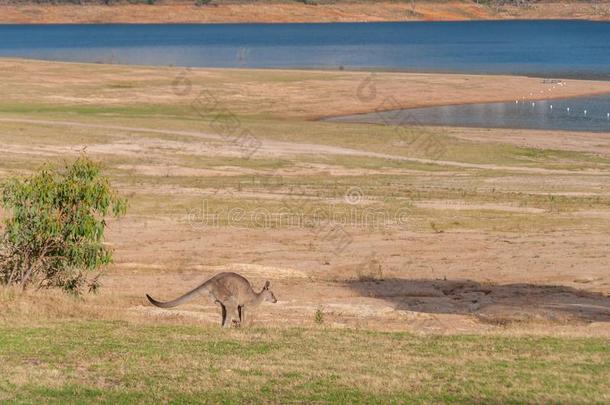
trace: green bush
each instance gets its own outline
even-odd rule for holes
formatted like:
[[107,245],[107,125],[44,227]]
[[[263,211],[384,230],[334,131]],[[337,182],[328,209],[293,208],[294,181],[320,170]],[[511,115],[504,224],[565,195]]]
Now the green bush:
[[324,323],[324,312],[322,307],[318,307],[320,308],[317,308],[314,314],[314,321],[315,323],[320,325]]
[[39,172],[27,178],[12,178],[3,187],[1,204],[11,214],[4,220],[4,230],[0,238],[0,282],[9,285],[19,285],[23,288],[34,283],[40,288],[58,287],[79,295],[87,284],[90,291],[97,289],[99,274],[88,280],[84,272],[100,270],[112,261],[112,252],[103,243],[106,224],[105,218],[110,214],[118,217],[124,215],[126,208],[126,200],[120,198],[110,185],[109,179],[101,174],[100,166],[85,156],[62,168],[45,167]]

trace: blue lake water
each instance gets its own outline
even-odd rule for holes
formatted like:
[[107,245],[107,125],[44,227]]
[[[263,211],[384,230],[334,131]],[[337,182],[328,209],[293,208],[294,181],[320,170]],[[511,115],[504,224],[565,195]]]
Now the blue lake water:
[[273,24],[205,24],[127,25],[115,24],[93,25],[0,25],[0,56],[8,56],[71,61],[210,67],[265,67],[272,68],[303,67],[307,68],[388,69],[417,71],[524,74],[551,77],[610,78],[610,23],[585,21],[534,21],[413,22],[387,23]]
[[[550,77],[594,79],[610,79],[610,23],[585,21],[533,21],[518,21],[294,24],[199,24],[134,25],[116,24],[94,25],[0,25],[0,56],[21,57],[52,60],[170,66],[221,67],[363,69],[439,72],[517,74]],[[482,105],[452,106],[341,118],[347,120],[439,125],[604,131],[609,131],[610,96],[566,100],[542,101],[531,103],[495,103]]]
[[329,121],[344,122],[379,123],[390,125],[428,125],[466,127],[508,128],[581,131],[590,132],[610,132],[610,95],[536,101],[528,101],[458,105],[377,112],[328,119]]

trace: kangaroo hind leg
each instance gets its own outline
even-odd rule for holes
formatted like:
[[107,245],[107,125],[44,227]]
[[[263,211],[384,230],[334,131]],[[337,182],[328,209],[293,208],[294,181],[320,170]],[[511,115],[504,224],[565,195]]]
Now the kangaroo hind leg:
[[238,307],[239,315],[239,321],[241,326],[245,326],[246,320],[245,306],[242,305]]
[[221,326],[224,327],[226,326],[227,316],[227,311],[225,305],[223,304],[219,301],[217,301],[221,308]]
[[226,305],[227,316],[226,319],[225,323],[225,327],[231,327],[234,321],[239,324],[239,317],[238,306],[236,305]]

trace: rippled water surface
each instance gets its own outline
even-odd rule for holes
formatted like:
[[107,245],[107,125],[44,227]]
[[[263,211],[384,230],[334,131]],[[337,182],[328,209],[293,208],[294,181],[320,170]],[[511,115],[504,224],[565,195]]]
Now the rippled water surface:
[[585,21],[533,21],[412,22],[394,23],[267,24],[65,25],[0,25],[0,56],[14,56],[54,60],[135,64],[225,67],[242,67],[375,68],[420,71],[527,74],[545,76],[610,78],[610,23]]

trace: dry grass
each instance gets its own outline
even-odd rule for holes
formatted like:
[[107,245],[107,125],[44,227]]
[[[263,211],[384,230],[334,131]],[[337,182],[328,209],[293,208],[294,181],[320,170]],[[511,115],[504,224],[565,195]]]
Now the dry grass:
[[213,6],[197,7],[194,1],[162,1],[154,5],[142,4],[114,3],[110,6],[98,4],[77,5],[71,4],[49,4],[3,2],[0,6],[2,11],[1,23],[208,23],[231,22],[235,23],[252,22],[347,22],[380,21],[513,19],[584,19],[607,20],[610,12],[606,5],[591,1],[587,2],[547,1],[530,4],[526,7],[495,2],[490,6],[465,0],[457,1],[360,1],[356,0],[342,1],[315,1],[314,5],[305,2],[273,1],[257,1],[255,5],[248,2],[215,0]]
[[[0,399],[18,402],[243,402],[530,402],[603,403],[608,397],[609,278],[610,178],[606,136],[599,133],[593,142],[581,134],[563,133],[555,142],[547,132],[495,130],[481,131],[413,128],[410,135],[431,134],[446,146],[442,157],[398,141],[392,127],[308,121],[315,115],[372,107],[350,102],[362,73],[214,70],[193,71],[195,86],[205,83],[233,109],[234,116],[261,141],[261,147],[247,160],[209,119],[215,112],[197,117],[186,100],[173,94],[170,83],[177,70],[1,60],[7,76],[0,89],[7,97],[0,101],[0,180],[78,155],[82,149],[104,164],[107,175],[131,201],[127,218],[109,224],[108,241],[115,249],[116,262],[105,276],[100,294],[76,299],[55,291],[0,291]],[[178,296],[219,271],[238,271],[260,288],[268,278],[279,301],[256,312],[251,328],[225,332],[218,330],[219,310],[214,304],[198,300],[171,312],[149,307],[145,293],[164,299]],[[393,94],[392,87],[421,89],[405,102],[419,103],[427,82],[435,92],[452,88],[429,103],[476,100],[469,83],[494,88],[502,97],[539,82],[517,77],[501,86],[495,78],[377,73],[382,96]],[[343,251],[337,252],[328,226],[261,223],[258,213],[279,214],[288,208],[298,215],[329,208],[351,239]],[[404,222],[363,224],[351,216],[375,208],[388,213],[405,212]],[[599,84],[573,82],[569,91],[587,92]],[[205,209],[226,219],[210,224],[201,219]],[[240,208],[244,214],[229,225],[229,209]],[[315,310],[324,307],[324,325],[314,323]]]
[[[610,93],[610,82],[600,81],[568,80],[566,87],[544,83],[542,79],[514,76],[499,76],[444,74],[385,73],[282,70],[214,69],[156,68],[0,59],[0,68],[9,79],[0,83],[0,90],[5,96],[0,103],[0,111],[21,113],[72,112],[80,115],[111,114],[134,116],[142,115],[167,117],[189,115],[196,119],[202,118],[190,107],[194,100],[198,100],[199,111],[204,114],[211,103],[201,96],[202,92],[217,99],[219,107],[212,107],[212,115],[231,113],[239,115],[299,119],[309,119],[332,115],[340,115],[391,109],[452,104],[515,100],[524,97],[534,99],[562,98],[580,95]],[[190,81],[191,86],[173,86],[176,78]],[[32,84],[30,77],[36,77],[36,83]]]

